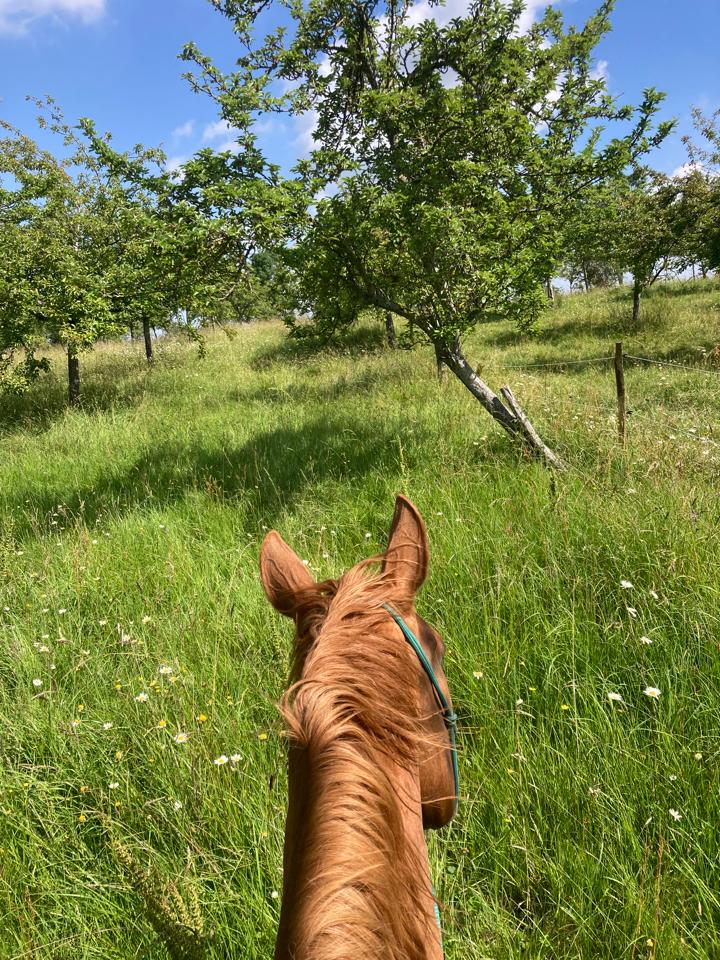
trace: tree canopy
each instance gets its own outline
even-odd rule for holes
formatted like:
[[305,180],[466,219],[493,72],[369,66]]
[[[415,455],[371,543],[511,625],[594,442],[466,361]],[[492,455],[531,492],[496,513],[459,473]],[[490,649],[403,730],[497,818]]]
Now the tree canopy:
[[[297,165],[297,174],[312,201],[305,219],[299,221],[289,256],[296,271],[304,313],[312,316],[312,330],[328,333],[354,321],[362,310],[371,306],[404,317],[417,335],[431,342],[445,362],[510,433],[523,432],[521,422],[475,374],[462,353],[462,337],[479,321],[511,317],[522,327],[531,327],[547,303],[544,286],[561,258],[564,221],[588,191],[618,175],[664,138],[672,124],[654,122],[662,96],[649,89],[638,107],[616,104],[594,64],[593,50],[610,25],[611,1],[607,0],[581,29],[566,28],[559,12],[551,9],[524,35],[518,29],[523,3],[476,0],[465,14],[441,26],[432,18],[419,20],[409,2],[330,0],[291,5],[292,27],[259,39],[254,33],[266,0],[214,0],[214,5],[230,19],[243,48],[236,73],[224,75],[191,45],[184,53],[201,71],[195,85],[212,93],[229,123],[244,129],[264,110],[313,111],[315,150]],[[606,126],[617,122],[627,127],[612,137]]]

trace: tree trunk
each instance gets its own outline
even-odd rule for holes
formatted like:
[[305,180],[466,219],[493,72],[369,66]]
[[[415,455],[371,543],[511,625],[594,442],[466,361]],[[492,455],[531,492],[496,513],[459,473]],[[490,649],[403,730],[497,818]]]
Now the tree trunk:
[[443,361],[471,393],[510,436],[521,438],[534,454],[541,456],[549,466],[559,470],[565,469],[565,464],[542,440],[519,405],[508,387],[502,387],[502,392],[510,408],[506,407],[500,399],[476,373],[463,355],[460,345],[456,343],[450,348],[441,348]]
[[545,282],[545,290],[547,297],[549,301],[554,302],[555,297],[554,290],[551,279],[552,278],[548,278]]
[[583,263],[582,268],[583,280],[585,288],[585,292],[588,292],[590,288],[590,284],[588,278],[587,265]]
[[640,315],[641,287],[638,281],[634,279],[633,288],[633,304],[632,319],[634,323],[638,323]]
[[143,321],[143,331],[145,347],[146,357],[149,364],[152,364],[153,360],[153,348],[151,336],[150,323],[148,319],[144,316]]
[[67,350],[68,362],[68,398],[70,406],[78,406],[80,402],[80,380],[79,359],[73,348],[68,346]]
[[434,345],[435,351],[437,376],[439,381],[443,382],[445,378],[446,365],[445,362],[443,348],[440,343],[436,342]]
[[392,349],[395,349],[397,345],[397,336],[392,313],[388,311],[385,315],[385,326],[388,346]]

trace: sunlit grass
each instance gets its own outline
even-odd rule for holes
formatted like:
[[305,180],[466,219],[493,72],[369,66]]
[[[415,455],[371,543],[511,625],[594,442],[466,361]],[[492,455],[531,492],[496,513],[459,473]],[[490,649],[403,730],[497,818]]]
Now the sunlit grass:
[[[285,793],[284,746],[274,705],[285,685],[290,631],[264,600],[255,567],[264,531],[276,526],[319,576],[334,575],[383,546],[396,491],[408,493],[427,518],[433,553],[431,575],[418,604],[449,644],[447,669],[461,720],[462,805],[454,825],[431,841],[448,958],[714,958],[720,953],[720,760],[718,419],[720,387],[711,352],[720,339],[720,287],[714,282],[653,290],[640,329],[629,329],[627,290],[564,299],[536,338],[520,339],[504,325],[488,325],[470,339],[468,354],[495,388],[508,381],[544,436],[572,464],[567,476],[554,477],[522,455],[454,381],[437,384],[428,352],[387,352],[370,333],[329,354],[288,350],[277,327],[243,329],[234,340],[213,336],[204,362],[188,344],[159,343],[157,368],[149,373],[132,345],[103,347],[83,363],[87,405],[78,413],[64,410],[61,371],[0,415],[0,717],[0,957],[157,958],[168,956],[110,843],[118,840],[162,882],[198,892],[212,958],[269,958],[278,914]],[[631,354],[703,367],[702,371],[628,364],[628,444],[623,452],[616,443],[614,377],[610,365],[530,366],[610,355],[617,338]]]

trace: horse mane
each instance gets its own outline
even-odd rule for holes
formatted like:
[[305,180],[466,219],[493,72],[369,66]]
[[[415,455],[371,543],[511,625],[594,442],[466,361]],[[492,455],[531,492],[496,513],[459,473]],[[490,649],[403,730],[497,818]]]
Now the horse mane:
[[427,874],[405,836],[402,801],[395,786],[399,766],[410,771],[416,766],[421,736],[416,663],[408,646],[389,628],[392,621],[383,606],[391,592],[387,576],[368,574],[367,560],[349,571],[341,580],[312,585],[297,598],[297,629],[292,684],[280,706],[293,744],[307,751],[310,771],[307,837],[304,865],[307,884],[302,897],[302,914],[293,926],[293,943],[297,960],[417,960],[426,956],[428,931],[420,905],[429,894]]

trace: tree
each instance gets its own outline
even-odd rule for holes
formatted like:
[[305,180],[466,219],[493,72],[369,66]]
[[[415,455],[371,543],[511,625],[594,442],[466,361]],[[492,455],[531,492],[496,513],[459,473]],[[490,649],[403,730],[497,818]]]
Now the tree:
[[[254,110],[315,111],[315,150],[297,169],[314,204],[289,253],[299,278],[302,307],[312,315],[312,329],[329,334],[352,321],[368,306],[405,318],[418,338],[432,344],[438,356],[510,435],[520,436],[552,463],[560,462],[531,428],[509,389],[502,391],[507,406],[477,374],[463,353],[463,336],[478,323],[500,317],[511,318],[523,328],[531,327],[548,302],[542,286],[560,258],[563,220],[586,190],[623,170],[633,159],[661,140],[670,125],[652,126],[661,97],[650,89],[637,110],[616,105],[593,70],[592,51],[609,26],[610,2],[605,2],[582,30],[564,29],[560,15],[551,9],[523,36],[517,30],[523,6],[518,0],[476,0],[465,14],[440,27],[433,19],[420,20],[407,2],[367,0],[325,0],[291,7],[293,29],[276,31],[260,43],[255,38],[255,23],[267,0],[212,0],[229,19],[244,48],[235,73],[226,77],[191,45],[184,54],[201,69],[197,87],[209,90],[220,103],[224,117],[242,128]],[[601,141],[602,122],[633,121],[626,135]],[[332,197],[316,198],[330,183],[338,190]]]
[[[68,361],[68,394],[71,405],[79,402],[79,354],[101,337],[118,335],[119,328],[109,304],[107,294],[108,227],[99,210],[94,186],[84,177],[73,178],[68,169],[72,161],[61,162],[6,123],[1,124],[7,135],[0,142],[0,172],[4,174],[6,185],[0,194],[0,216],[7,231],[4,245],[7,256],[1,272],[5,295],[0,303],[0,327],[5,357],[19,348],[25,355],[22,367],[28,378],[48,365],[35,360],[35,349],[49,338],[66,346]],[[12,383],[18,387],[17,367]]]
[[690,252],[693,262],[698,263],[704,277],[710,269],[720,270],[720,109],[706,117],[699,108],[693,108],[693,125],[702,139],[697,144],[688,136],[683,137],[690,160],[689,168],[684,178],[683,196],[687,209],[688,236]]
[[[145,325],[153,299],[163,309],[165,318],[185,315],[184,330],[198,340],[198,328],[208,321],[245,320],[287,310],[287,292],[293,279],[281,258],[270,252],[287,234],[286,218],[294,216],[300,194],[298,186],[282,185],[277,168],[267,164],[249,135],[243,137],[239,129],[237,148],[217,153],[209,149],[202,150],[175,171],[167,171],[162,151],[123,153],[114,150],[107,135],[101,137],[89,119],[80,122],[95,164],[122,187],[131,202],[136,223],[145,222],[130,253],[137,273],[147,281],[143,287],[129,270],[129,287],[148,291],[140,301]],[[146,345],[150,329],[145,326]]]
[[622,268],[613,260],[614,252],[608,241],[613,232],[613,191],[605,184],[590,191],[576,203],[571,215],[565,221],[562,244],[562,264],[561,273],[570,283],[572,287],[578,287],[586,291],[597,286],[609,286],[617,283],[622,274]]
[[682,183],[647,168],[638,168],[628,179],[618,182],[606,196],[606,216],[608,225],[604,237],[612,258],[623,270],[631,273],[633,278],[632,299],[632,319],[636,324],[639,320],[642,294],[670,269],[682,270],[686,264],[686,234],[685,211],[682,205]]

